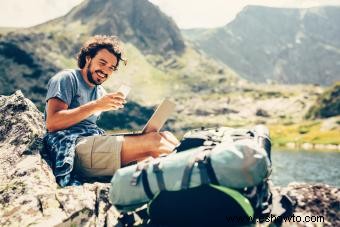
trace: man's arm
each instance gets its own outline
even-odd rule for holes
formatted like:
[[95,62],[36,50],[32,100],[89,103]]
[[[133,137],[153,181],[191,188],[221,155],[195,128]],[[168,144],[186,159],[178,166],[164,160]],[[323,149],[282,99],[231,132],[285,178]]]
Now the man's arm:
[[90,116],[95,113],[95,102],[93,101],[81,106],[74,109],[68,109],[68,105],[62,101],[57,98],[52,98],[48,100],[47,107],[47,112],[46,127],[49,132],[52,132],[64,129],[76,124]]
[[47,106],[46,127],[49,132],[52,132],[64,129],[72,126],[87,118],[96,112],[100,112],[119,109],[122,108],[125,101],[121,93],[110,93],[97,100],[95,100],[73,109],[68,109],[68,105],[59,99],[57,98],[52,98],[48,100]]

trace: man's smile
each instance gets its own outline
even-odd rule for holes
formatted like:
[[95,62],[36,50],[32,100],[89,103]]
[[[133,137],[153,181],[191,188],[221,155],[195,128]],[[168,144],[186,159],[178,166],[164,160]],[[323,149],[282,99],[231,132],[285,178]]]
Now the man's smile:
[[96,73],[100,78],[105,79],[109,76],[108,75],[99,70],[97,70]]

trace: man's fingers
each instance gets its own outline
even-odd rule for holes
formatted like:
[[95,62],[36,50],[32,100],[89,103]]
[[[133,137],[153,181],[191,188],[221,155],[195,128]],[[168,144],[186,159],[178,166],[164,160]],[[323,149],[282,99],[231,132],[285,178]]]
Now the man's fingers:
[[169,153],[174,149],[176,145],[175,145],[171,142],[168,140],[164,138],[164,141],[162,141],[162,148],[160,149],[161,153]]
[[115,109],[124,108],[124,105],[118,104],[112,104],[111,107]]
[[178,139],[170,132],[168,131],[163,131],[165,132],[160,132],[161,135],[168,141],[175,146],[177,146],[179,143]]

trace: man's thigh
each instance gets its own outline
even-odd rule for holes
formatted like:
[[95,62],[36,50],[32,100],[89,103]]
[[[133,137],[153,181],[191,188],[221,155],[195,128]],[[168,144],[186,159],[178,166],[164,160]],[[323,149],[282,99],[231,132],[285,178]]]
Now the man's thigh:
[[84,137],[78,140],[76,146],[76,152],[75,165],[76,171],[82,175],[89,177],[102,176],[112,176],[117,169],[121,167],[121,152],[122,144],[124,140],[124,136],[116,136],[96,135],[94,136]]

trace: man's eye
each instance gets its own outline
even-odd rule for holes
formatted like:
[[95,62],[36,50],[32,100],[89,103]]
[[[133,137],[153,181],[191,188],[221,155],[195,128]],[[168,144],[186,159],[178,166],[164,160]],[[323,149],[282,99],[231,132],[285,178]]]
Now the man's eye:
[[117,71],[118,67],[110,67],[110,70],[113,71]]

